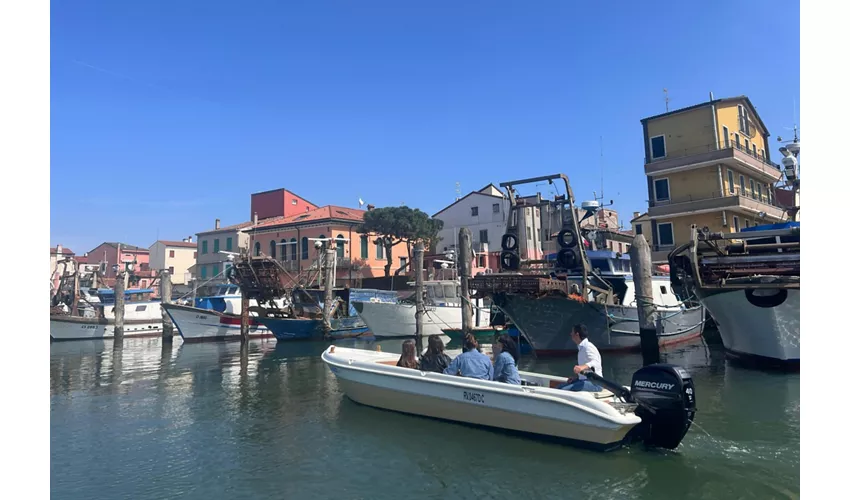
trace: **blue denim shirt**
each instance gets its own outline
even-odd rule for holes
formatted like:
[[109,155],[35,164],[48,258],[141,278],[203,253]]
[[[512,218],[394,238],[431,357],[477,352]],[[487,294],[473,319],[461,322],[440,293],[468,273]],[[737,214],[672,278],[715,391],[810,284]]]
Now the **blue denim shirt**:
[[520,385],[521,381],[514,358],[507,352],[501,352],[495,361],[495,366],[493,372],[493,376],[492,380],[513,384]]
[[486,380],[492,380],[493,369],[493,365],[489,357],[476,349],[473,349],[457,356],[444,371],[443,374],[457,375],[459,370],[462,376]]

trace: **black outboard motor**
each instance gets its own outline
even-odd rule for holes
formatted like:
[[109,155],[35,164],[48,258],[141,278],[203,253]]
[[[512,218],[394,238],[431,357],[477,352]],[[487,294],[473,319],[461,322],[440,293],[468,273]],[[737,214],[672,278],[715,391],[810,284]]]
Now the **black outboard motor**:
[[640,432],[646,445],[671,449],[675,449],[687,433],[696,412],[695,391],[691,375],[684,368],[670,364],[654,364],[643,367],[634,373],[631,384],[630,399],[639,406],[634,413],[641,418]]

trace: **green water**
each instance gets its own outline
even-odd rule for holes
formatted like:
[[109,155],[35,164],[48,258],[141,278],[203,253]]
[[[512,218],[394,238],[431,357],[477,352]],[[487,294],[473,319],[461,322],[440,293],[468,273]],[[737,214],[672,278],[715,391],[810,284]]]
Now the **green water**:
[[[664,354],[666,360],[689,368],[696,383],[698,411],[695,426],[676,451],[648,451],[639,446],[604,454],[502,434],[498,432],[373,409],[355,404],[339,392],[335,379],[318,357],[327,344],[256,341],[243,350],[238,343],[162,345],[158,339],[128,339],[117,351],[111,341],[64,342],[51,344],[51,494],[56,499],[178,498],[219,499],[264,498],[291,499],[352,498],[375,499],[454,498],[675,498],[794,498],[799,496],[799,374],[777,374],[736,367],[725,360],[721,349],[698,341]],[[641,362],[640,355],[604,355],[605,377],[626,383]],[[547,361],[522,359],[521,368],[562,375],[571,374],[572,360]],[[383,351],[400,352],[401,341],[381,341]],[[374,342],[350,341],[337,344],[374,348]]]

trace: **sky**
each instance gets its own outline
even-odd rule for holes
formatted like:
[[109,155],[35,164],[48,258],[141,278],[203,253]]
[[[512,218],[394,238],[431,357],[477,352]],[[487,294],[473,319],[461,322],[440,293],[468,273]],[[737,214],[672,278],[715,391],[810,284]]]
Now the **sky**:
[[[250,220],[250,193],[285,187],[315,204],[357,207],[359,199],[379,207],[404,204],[433,214],[463,195],[492,183],[557,173],[568,174],[578,202],[603,191],[627,226],[633,212],[647,210],[641,119],[664,112],[666,87],[671,110],[717,98],[748,94],[771,133],[771,157],[779,158],[777,136],[790,136],[800,104],[799,2],[756,0],[745,2],[632,2],[399,0],[293,1],[149,0],[138,2],[80,0],[51,3],[51,242],[84,254],[106,240],[147,247],[158,239],[178,240],[212,228],[217,217],[226,225]],[[519,190],[523,196],[550,189],[543,185]]]

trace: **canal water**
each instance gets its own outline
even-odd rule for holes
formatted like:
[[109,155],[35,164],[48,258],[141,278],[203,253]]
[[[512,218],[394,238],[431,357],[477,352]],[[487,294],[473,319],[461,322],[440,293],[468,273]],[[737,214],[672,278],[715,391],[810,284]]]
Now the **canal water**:
[[[51,414],[51,497],[65,499],[214,499],[271,498],[281,499],[556,498],[606,499],[799,498],[800,374],[769,373],[738,367],[725,360],[721,348],[701,340],[664,352],[666,361],[687,367],[694,376],[698,408],[695,425],[676,451],[652,451],[636,446],[609,453],[587,451],[466,426],[363,407],[345,398],[319,356],[327,344],[254,341],[244,349],[237,343],[184,344],[179,340],[164,348],[159,339],[127,339],[119,350],[109,340],[54,343],[50,346]],[[640,355],[604,355],[605,377],[626,383],[641,364]],[[521,368],[569,376],[575,360],[537,360],[521,359]],[[381,341],[382,351],[399,352],[401,341]],[[346,344],[374,348],[375,342],[349,340]]]

